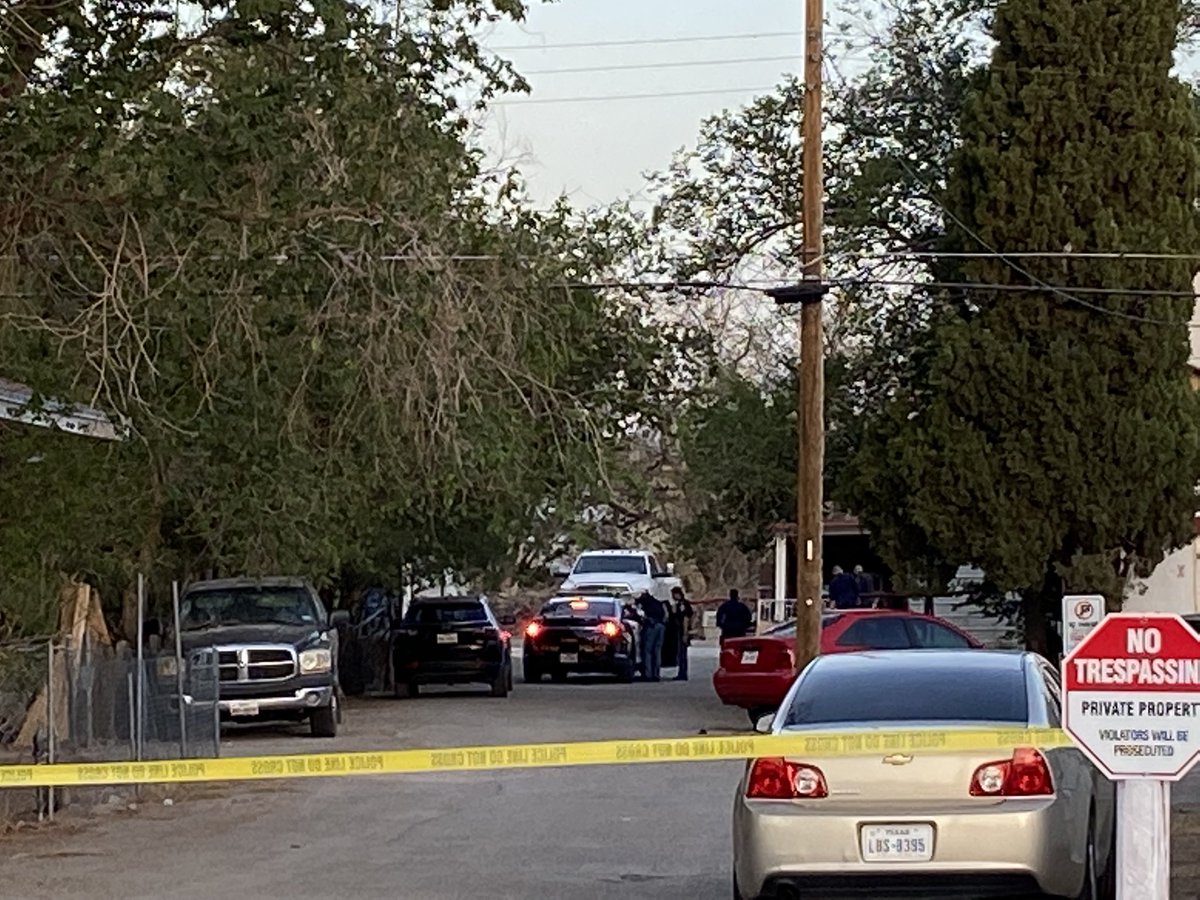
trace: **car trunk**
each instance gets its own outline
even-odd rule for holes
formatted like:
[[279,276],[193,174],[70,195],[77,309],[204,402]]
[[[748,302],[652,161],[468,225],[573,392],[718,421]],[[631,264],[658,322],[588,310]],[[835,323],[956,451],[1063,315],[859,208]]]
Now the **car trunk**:
[[795,667],[791,641],[776,638],[762,637],[748,637],[727,640],[721,650],[720,667],[727,672],[760,672],[786,670]]
[[481,651],[489,644],[498,642],[499,636],[488,622],[443,622],[426,624],[406,625],[400,633],[402,649],[408,658],[434,662],[462,659],[477,659]]
[[[877,815],[946,809],[967,803],[987,805],[1002,802],[999,798],[975,797],[970,795],[972,779],[980,766],[1010,758],[1012,751],[992,750],[941,752],[936,750],[906,749],[886,746],[881,741],[877,752],[862,756],[826,757],[817,752],[812,754],[788,754],[788,760],[818,767],[824,775],[830,796],[817,802],[822,809],[856,811]],[[864,746],[870,746],[872,732],[860,732]]]

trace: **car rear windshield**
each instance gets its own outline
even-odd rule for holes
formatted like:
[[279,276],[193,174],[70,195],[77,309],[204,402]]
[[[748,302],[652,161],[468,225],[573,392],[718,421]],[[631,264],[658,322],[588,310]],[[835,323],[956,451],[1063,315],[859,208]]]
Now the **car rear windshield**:
[[304,588],[247,586],[227,589],[202,590],[187,594],[181,604],[181,630],[195,630],[232,625],[280,624],[301,626],[318,624],[318,611],[308,591]]
[[[764,632],[763,636],[778,637],[794,637],[796,633],[796,623],[794,620],[774,627]],[[822,628],[827,627],[841,617],[837,615],[826,615],[822,617]]]
[[785,726],[911,721],[969,721],[1026,724],[1028,715],[1025,676],[1020,666],[956,666],[931,662],[927,665],[816,665],[804,678],[788,710]]
[[465,601],[457,603],[416,603],[410,606],[405,618],[406,624],[425,625],[442,625],[466,623],[483,623],[488,621],[487,614],[482,604],[477,601]]
[[571,618],[590,619],[600,617],[618,617],[618,605],[612,600],[591,600],[580,598],[572,600],[557,600],[547,603],[542,612],[542,616],[546,618]]
[[587,574],[608,573],[631,574],[646,574],[646,562],[644,557],[638,555],[604,554],[605,555],[585,556],[579,559],[574,568],[572,574]]

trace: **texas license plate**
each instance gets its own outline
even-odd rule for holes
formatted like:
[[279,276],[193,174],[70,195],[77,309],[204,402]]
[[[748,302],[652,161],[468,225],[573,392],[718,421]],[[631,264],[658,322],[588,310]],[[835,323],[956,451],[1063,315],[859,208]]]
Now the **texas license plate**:
[[436,641],[439,644],[456,644],[458,641],[458,634],[450,633],[452,634],[437,634]]
[[229,711],[232,716],[254,716],[259,714],[259,705],[257,701],[231,701],[229,705]]
[[560,663],[565,664],[577,664],[579,660],[578,653],[565,653],[560,653],[559,658]]
[[741,663],[744,665],[753,665],[757,663],[760,651],[754,650],[752,651],[743,651],[741,657]]
[[881,825],[864,825],[861,829],[861,851],[864,862],[925,862],[931,860],[933,855],[933,826],[925,824],[885,824]]

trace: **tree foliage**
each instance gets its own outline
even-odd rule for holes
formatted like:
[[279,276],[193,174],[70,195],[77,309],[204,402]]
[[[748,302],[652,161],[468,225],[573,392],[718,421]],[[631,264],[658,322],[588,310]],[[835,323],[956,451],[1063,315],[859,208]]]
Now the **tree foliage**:
[[522,13],[514,0],[419,4],[381,22],[367,5],[264,0],[200,4],[176,21],[174,3],[28,0],[3,20],[9,52],[0,101],[0,355],[7,375],[34,385],[41,395],[93,401],[132,423],[133,440],[112,449],[7,428],[0,433],[0,570],[79,571],[124,587],[136,569],[152,573],[300,571],[318,576],[349,564],[391,575],[404,563],[475,572],[503,565],[532,517],[603,489],[609,453],[622,435],[610,422],[638,411],[629,404],[664,343],[630,305],[580,285],[607,263],[603,234],[581,234],[565,206],[540,214],[527,207],[515,177],[485,173],[468,141],[468,115],[457,99],[470,89],[483,98],[520,80],[476,45],[471,34],[483,18]]
[[946,193],[944,251],[972,255],[945,260],[941,270],[950,282],[993,287],[933,293],[933,311],[907,379],[875,422],[856,462],[858,508],[899,549],[914,549],[928,561],[972,561],[982,566],[999,589],[1023,593],[1027,638],[1042,650],[1049,643],[1045,623],[1064,587],[1097,588],[1088,559],[1107,559],[1116,573],[1145,572],[1190,536],[1200,464],[1200,402],[1188,385],[1186,369],[1193,266],[1186,258],[1025,257],[1030,253],[1188,254],[1197,246],[1198,136],[1189,90],[1170,76],[1181,8],[1172,0],[1133,6],[1103,0],[1080,3],[1007,0],[994,13],[996,49],[967,97]]

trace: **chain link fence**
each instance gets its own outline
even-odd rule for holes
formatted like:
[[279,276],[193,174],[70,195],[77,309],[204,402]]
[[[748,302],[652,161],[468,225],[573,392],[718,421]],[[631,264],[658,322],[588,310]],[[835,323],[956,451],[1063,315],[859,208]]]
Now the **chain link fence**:
[[[220,754],[219,681],[216,653],[210,650],[192,651],[182,657],[150,640],[140,666],[135,649],[124,643],[111,646],[86,638],[77,645],[67,641],[12,642],[0,644],[0,763],[113,762],[213,757]],[[62,798],[51,789],[32,792],[1,791],[0,821],[36,810],[40,817],[53,814]]]

